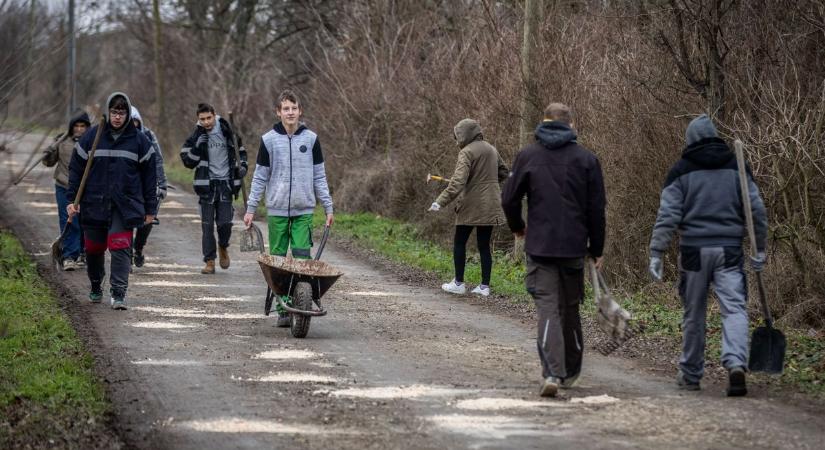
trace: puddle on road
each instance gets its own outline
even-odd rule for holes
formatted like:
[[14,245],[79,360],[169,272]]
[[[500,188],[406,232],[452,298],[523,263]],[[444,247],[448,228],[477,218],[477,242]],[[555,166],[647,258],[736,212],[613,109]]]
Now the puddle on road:
[[570,403],[579,404],[597,405],[602,404],[609,404],[619,402],[619,399],[605,394],[604,395],[572,398],[570,399]]
[[58,213],[59,212],[50,210],[51,211],[42,211],[36,212],[37,215],[46,216],[58,216]]
[[33,187],[26,190],[27,194],[40,195],[46,194],[53,195],[55,194],[54,190],[50,190],[45,188],[37,187]]
[[328,384],[333,384],[340,381],[335,378],[323,375],[319,375],[311,373],[289,372],[279,372],[272,374],[255,378],[245,378],[232,376],[232,380],[245,381],[270,382],[279,383],[305,383]]
[[34,201],[30,201],[28,202],[24,202],[25,205],[30,207],[37,208],[55,208],[56,210],[57,206],[56,203],[42,202]]
[[207,302],[239,302],[246,301],[246,299],[242,297],[198,297],[190,300],[196,301]]
[[405,294],[399,293],[390,292],[372,291],[357,291],[355,292],[351,292],[344,294],[347,295],[357,296],[380,297],[397,297]]
[[199,361],[189,360],[156,360],[148,359],[146,360],[141,360],[131,361],[132,364],[136,365],[159,366],[200,366],[205,364]]
[[[202,217],[198,214],[188,213],[177,213],[173,214],[170,214],[170,217],[174,219],[199,219]],[[163,205],[160,207],[163,208]],[[200,222],[200,220],[197,221]]]
[[252,359],[282,360],[299,359],[309,359],[322,356],[320,354],[307,350],[277,349],[279,350],[272,350],[260,353],[252,357]]
[[203,266],[187,265],[175,263],[164,263],[146,262],[144,267],[155,269],[182,269],[197,270],[199,274],[199,272],[202,267]]
[[427,417],[436,427],[449,432],[461,434],[483,439],[507,439],[511,437],[548,436],[567,434],[562,430],[550,430],[544,425],[528,422],[515,417],[502,416],[457,415],[443,415]]
[[170,208],[191,208],[187,206],[178,201],[174,200],[165,200],[161,205],[163,209]]
[[254,314],[250,313],[208,313],[202,310],[191,310],[172,308],[146,307],[133,307],[132,310],[158,314],[165,317],[190,318],[207,319],[234,319],[238,320],[251,319],[263,319],[265,316],[261,313]]
[[184,276],[193,277],[195,276],[202,277],[201,273],[189,272],[162,271],[148,272],[135,271],[134,274],[140,276],[154,276],[179,277]]
[[178,423],[177,427],[203,432],[232,433],[259,433],[282,434],[332,435],[357,435],[362,433],[354,430],[338,429],[329,426],[291,425],[275,420],[248,420],[240,418],[221,418],[209,420],[195,420]]
[[463,400],[456,403],[455,406],[460,409],[483,411],[495,411],[511,409],[530,409],[551,407],[549,408],[568,407],[568,403],[556,401],[530,401],[519,399],[497,398],[479,398],[477,399]]
[[454,396],[475,393],[473,390],[457,389],[438,386],[413,385],[411,386],[395,386],[368,388],[354,388],[332,391],[329,394],[336,397],[351,397],[375,399],[411,399],[431,397],[437,397]]
[[153,287],[207,287],[211,288],[218,287],[222,287],[219,285],[213,284],[197,283],[193,283],[170,281],[138,281],[134,283],[135,285]]
[[[173,322],[134,322],[129,324],[129,326],[137,328],[160,329],[187,329],[200,327],[202,325],[192,324],[184,324]],[[138,307],[134,307],[131,309],[135,309]]]

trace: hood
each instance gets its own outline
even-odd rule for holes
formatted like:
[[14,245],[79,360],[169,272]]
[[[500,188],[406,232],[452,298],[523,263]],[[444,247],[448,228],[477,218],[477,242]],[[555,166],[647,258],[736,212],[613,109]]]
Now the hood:
[[67,133],[71,136],[73,129],[74,125],[81,122],[86,124],[88,128],[91,126],[90,118],[86,112],[81,110],[77,110],[68,123]]
[[140,130],[144,129],[143,128],[143,121],[138,109],[133,105],[132,105],[130,110],[131,120],[133,121],[137,120],[140,124],[136,126]]
[[555,149],[566,145],[572,142],[576,142],[577,134],[568,124],[558,121],[544,121],[535,129],[535,136],[537,141],[549,149]]
[[105,110],[106,122],[110,127],[110,122],[108,114],[110,104],[115,97],[120,96],[124,98],[127,104],[127,115],[124,129],[128,128],[131,124],[132,114],[131,112],[132,106],[131,102],[129,98],[126,94],[122,92],[116,91],[111,94],[107,99],[105,106]]
[[454,128],[454,135],[459,148],[462,148],[474,141],[482,139],[482,130],[480,124],[475,120],[467,118],[460,121]]
[[[282,122],[280,121],[273,125],[273,130],[277,133],[282,135],[286,135],[288,134]],[[305,123],[300,123],[294,134],[295,135],[299,135],[302,131],[306,129]]]
[[718,138],[719,136],[717,131],[711,119],[706,114],[702,114],[691,121],[686,130],[685,137],[685,143],[686,147],[690,147],[696,144],[700,141],[711,138]]
[[709,168],[718,168],[724,166],[735,156],[728,146],[722,139],[716,137],[703,139],[684,149],[683,154],[683,158],[702,167]]

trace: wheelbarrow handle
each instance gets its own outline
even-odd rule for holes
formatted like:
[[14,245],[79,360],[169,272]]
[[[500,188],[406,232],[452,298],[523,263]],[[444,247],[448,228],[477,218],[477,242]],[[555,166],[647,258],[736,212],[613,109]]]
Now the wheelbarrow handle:
[[314,260],[320,260],[320,258],[322,254],[329,236],[330,231],[330,227],[328,226],[329,225],[325,226],[324,231],[318,250],[315,255]]

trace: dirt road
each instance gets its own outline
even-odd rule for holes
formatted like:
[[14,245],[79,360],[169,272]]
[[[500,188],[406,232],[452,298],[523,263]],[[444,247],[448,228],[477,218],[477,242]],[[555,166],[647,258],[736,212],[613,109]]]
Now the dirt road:
[[[323,299],[331,314],[313,321],[307,339],[292,339],[287,329],[274,328],[274,319],[263,316],[264,283],[254,255],[239,253],[237,232],[233,239],[231,268],[210,276],[201,275],[200,232],[196,198],[182,190],[171,191],[145,252],[148,263],[131,275],[127,311],[112,311],[106,303],[94,305],[87,302],[88,282],[83,272],[53,273],[52,280],[70,294],[62,300],[95,355],[99,372],[105,377],[116,412],[117,429],[127,446],[141,449],[310,448],[555,448],[575,443],[580,448],[819,448],[825,440],[825,417],[805,405],[789,405],[766,389],[745,398],[725,399],[722,386],[709,386],[697,394],[676,391],[671,378],[652,375],[626,360],[587,353],[581,384],[556,400],[537,397],[540,368],[535,352],[534,325],[443,293],[434,286],[407,285],[391,273],[349,255],[331,241],[323,258],[346,273]],[[2,221],[13,229],[40,263],[48,263],[47,248],[58,232],[51,171],[38,168],[25,183],[6,192]],[[7,185],[10,166],[18,172],[36,139],[30,138],[11,146],[17,153],[0,159],[0,186]]]

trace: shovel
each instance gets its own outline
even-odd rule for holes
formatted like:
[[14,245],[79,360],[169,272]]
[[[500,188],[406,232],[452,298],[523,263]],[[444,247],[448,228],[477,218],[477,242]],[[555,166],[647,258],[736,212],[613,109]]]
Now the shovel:
[[[786,345],[786,338],[780,330],[773,328],[773,320],[767,303],[764,285],[761,272],[756,272],[759,297],[766,326],[756,328],[752,335],[748,369],[754,372],[765,372],[771,374],[781,374],[783,370]],[[757,249],[751,207],[743,150],[743,143],[737,139],[734,144],[738,167],[741,195],[752,255],[757,256]]]
[[[263,236],[261,230],[253,222],[250,227],[246,228],[241,236],[240,252],[252,252],[257,251],[264,254]],[[240,164],[238,142],[238,131],[235,125],[233,112],[229,111],[229,118],[230,126],[233,131],[233,141],[236,154],[236,164]],[[241,181],[241,188],[243,199],[244,211],[246,211],[248,199],[248,196],[243,178]]]
[[596,349],[603,355],[607,356],[626,342],[642,332],[643,326],[634,320],[633,316],[617,302],[611,293],[603,276],[593,263],[590,263],[591,284],[597,308],[596,319],[598,325],[608,337],[607,341],[597,344]]
[[[94,157],[105,123],[105,117],[101,117],[91,150],[88,157],[86,164],[75,199],[73,203],[75,208],[77,208],[83,195]],[[64,260],[63,257],[63,242],[68,233],[69,228],[75,216],[70,216],[60,235],[51,245],[51,260],[58,268],[62,269]]]

